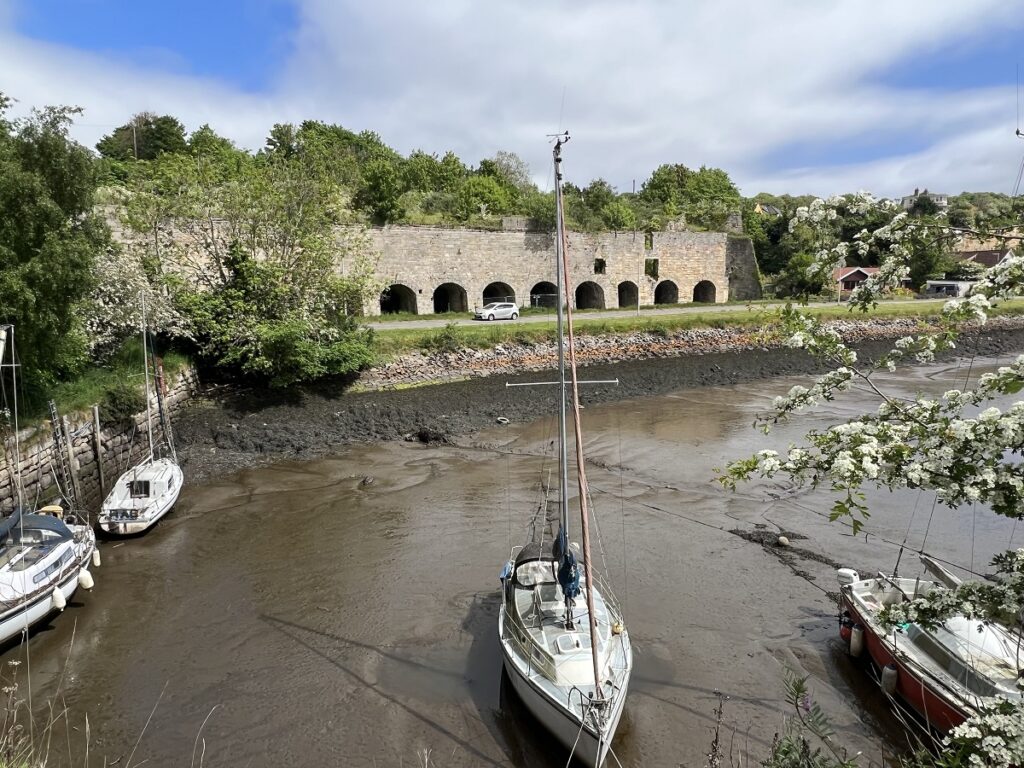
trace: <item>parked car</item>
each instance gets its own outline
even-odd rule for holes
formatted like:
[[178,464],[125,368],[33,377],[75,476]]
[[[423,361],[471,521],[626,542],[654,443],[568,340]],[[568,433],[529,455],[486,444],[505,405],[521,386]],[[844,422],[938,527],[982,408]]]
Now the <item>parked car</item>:
[[519,308],[516,303],[508,302],[492,302],[481,308],[476,308],[474,314],[474,319],[492,321],[498,319],[509,319],[514,320],[518,318],[519,314]]

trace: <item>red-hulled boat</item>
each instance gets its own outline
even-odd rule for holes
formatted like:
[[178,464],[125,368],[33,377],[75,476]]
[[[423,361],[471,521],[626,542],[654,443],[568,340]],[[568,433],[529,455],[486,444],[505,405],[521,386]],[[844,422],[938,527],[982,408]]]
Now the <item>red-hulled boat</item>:
[[945,733],[973,715],[984,702],[1003,698],[1021,702],[1021,659],[1017,634],[1004,626],[956,616],[932,630],[912,623],[888,629],[879,622],[878,613],[882,608],[947,588],[947,584],[915,578],[878,577],[863,579],[852,569],[840,569],[840,635],[848,642],[851,655],[862,656],[865,652],[879,669],[882,688],[887,695],[897,697],[919,715],[930,728]]

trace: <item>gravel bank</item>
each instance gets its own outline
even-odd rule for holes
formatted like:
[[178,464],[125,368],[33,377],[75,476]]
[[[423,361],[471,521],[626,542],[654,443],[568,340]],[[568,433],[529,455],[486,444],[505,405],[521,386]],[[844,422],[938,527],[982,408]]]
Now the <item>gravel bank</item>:
[[[202,482],[225,472],[285,458],[310,458],[328,454],[348,443],[399,439],[444,440],[494,425],[499,417],[522,422],[553,411],[555,391],[548,387],[507,389],[506,382],[545,381],[557,358],[554,345],[502,345],[489,352],[466,350],[454,353],[412,354],[393,364],[365,372],[353,386],[326,385],[282,391],[223,389],[183,411],[174,428],[189,483]],[[802,350],[766,347],[759,331],[746,329],[703,329],[682,331],[666,336],[640,332],[618,337],[582,337],[577,340],[577,358],[586,367],[586,378],[619,379],[619,386],[586,387],[581,395],[586,404],[658,395],[681,389],[734,383],[769,377],[815,373],[820,367]],[[961,342],[959,353],[982,356],[1024,351],[1024,317],[993,319],[981,332]],[[911,319],[858,322],[842,321],[833,325],[866,356],[876,356],[888,349],[887,340],[907,334],[920,327]]]

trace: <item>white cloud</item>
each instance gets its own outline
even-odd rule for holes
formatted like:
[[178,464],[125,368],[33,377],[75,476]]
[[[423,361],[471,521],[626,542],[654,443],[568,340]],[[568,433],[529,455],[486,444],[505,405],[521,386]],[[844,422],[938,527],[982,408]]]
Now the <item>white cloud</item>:
[[[503,148],[521,154],[539,179],[549,177],[546,135],[567,126],[575,135],[566,157],[566,177],[581,184],[600,176],[624,190],[664,161],[724,167],[749,195],[760,190],[827,193],[864,188],[893,196],[919,185],[953,193],[965,189],[1006,190],[1012,183],[1023,144],[1012,139],[1013,88],[953,91],[888,89],[876,75],[894,64],[1024,23],[1011,4],[988,0],[957,4],[793,0],[779,4],[726,0],[617,2],[557,0],[540,5],[522,0],[487,5],[471,0],[436,0],[430,3],[303,0],[291,57],[265,92],[255,95],[225,82],[142,69],[114,59],[20,38],[0,4],[0,89],[29,104],[76,103],[88,109],[78,136],[88,144],[139,109],[175,114],[192,129],[205,121],[246,147],[258,148],[273,122],[324,119],[357,130],[372,129],[403,153],[419,148],[440,153],[451,148],[470,164]],[[859,144],[872,137],[880,145],[925,147],[912,153],[854,165],[772,168],[787,147]]]

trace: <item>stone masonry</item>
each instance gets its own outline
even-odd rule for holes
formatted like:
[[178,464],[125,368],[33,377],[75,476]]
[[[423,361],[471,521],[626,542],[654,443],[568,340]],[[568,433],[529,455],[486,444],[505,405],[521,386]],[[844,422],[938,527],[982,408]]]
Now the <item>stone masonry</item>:
[[[554,234],[535,232],[503,232],[425,227],[392,226],[368,230],[372,246],[379,256],[376,272],[390,286],[383,309],[428,314],[444,311],[466,311],[489,300],[514,300],[522,306],[531,305],[531,296],[555,293]],[[648,234],[637,232],[586,234],[569,232],[570,278],[578,308],[610,308],[635,306],[639,297],[640,304],[670,304],[697,301],[722,303],[730,299],[761,298],[753,254],[744,252],[741,240],[720,232],[667,231]],[[367,314],[380,314],[382,305],[367,306]]]
[[[144,412],[135,416],[134,423],[125,430],[102,429],[100,433],[100,454],[97,456],[91,412],[71,414],[68,418],[73,454],[71,470],[76,477],[81,493],[80,505],[89,510],[96,510],[110,487],[132,462],[137,461],[147,454],[146,417]],[[25,507],[30,510],[52,501],[61,495],[55,480],[54,443],[48,423],[45,427],[26,429],[20,433],[20,465],[17,473],[21,479]],[[15,454],[13,436],[3,443],[0,458],[0,513],[7,514],[13,509],[16,501],[13,467]],[[166,393],[164,401],[170,415],[198,392],[199,380],[191,369],[184,369]],[[154,415],[154,440],[160,439],[159,421],[156,417],[156,398],[154,393],[151,398]],[[97,460],[102,461],[105,486],[101,491]]]

